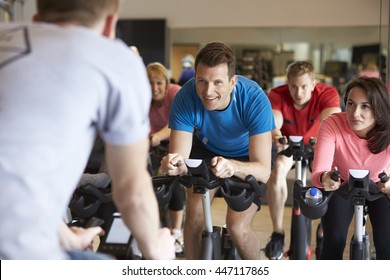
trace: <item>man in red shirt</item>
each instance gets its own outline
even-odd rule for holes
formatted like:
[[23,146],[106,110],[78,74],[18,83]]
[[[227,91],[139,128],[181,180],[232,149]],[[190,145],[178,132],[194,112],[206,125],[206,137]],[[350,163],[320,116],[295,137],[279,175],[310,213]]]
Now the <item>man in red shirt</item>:
[[[279,138],[294,136],[303,136],[305,145],[307,145],[310,138],[317,136],[318,129],[321,121],[329,115],[335,112],[340,112],[340,98],[336,88],[328,85],[316,82],[313,66],[311,63],[304,61],[296,61],[287,66],[287,84],[272,89],[268,95],[272,106],[276,127],[272,132],[273,140],[277,146],[279,152],[288,146],[278,143]],[[267,183],[268,189],[268,201],[273,227],[273,232],[269,242],[266,246],[265,251],[266,256],[270,259],[281,259],[283,256],[284,240],[283,219],[284,211],[284,206],[287,199],[287,183],[286,178],[287,174],[293,165],[293,158],[282,155],[278,155],[275,166]]]

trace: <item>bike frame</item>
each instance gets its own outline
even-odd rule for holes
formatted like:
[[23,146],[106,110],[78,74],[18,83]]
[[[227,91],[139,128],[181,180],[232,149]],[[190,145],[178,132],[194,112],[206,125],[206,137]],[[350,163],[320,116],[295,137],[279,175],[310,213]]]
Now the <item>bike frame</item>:
[[[330,192],[323,191],[324,199],[319,204],[314,206],[305,204],[304,193],[308,190],[297,184],[294,187],[294,197],[300,204],[306,215],[315,219],[322,217],[326,213],[330,199],[334,195],[338,195],[346,200],[351,201],[354,207],[354,233],[350,242],[350,260],[370,260],[370,248],[369,237],[365,230],[365,209],[366,200],[373,201],[386,196],[386,195],[379,191],[372,180],[370,180],[369,170],[365,170],[349,169],[349,179],[341,184],[339,190]],[[388,175],[384,172],[378,175],[380,180],[383,184],[388,181]],[[333,171],[332,180],[337,181],[340,175],[337,171]],[[387,196],[388,197],[390,203],[390,198]]]
[[[365,212],[364,210],[366,197],[358,193],[355,194],[352,199],[354,208],[354,234],[350,242],[350,260],[370,260],[370,246],[369,237],[365,229]],[[349,181],[350,187],[353,188],[356,182],[362,185],[364,189],[368,191],[369,179],[369,170],[350,170],[350,178],[354,178]]]
[[[221,228],[212,225],[212,217],[211,204],[210,191],[202,184],[200,180],[193,180],[193,192],[202,195],[202,201],[205,229],[202,234],[201,243],[201,260],[217,260],[221,259]],[[197,175],[206,179],[209,180],[209,176],[207,168],[203,161],[199,160],[194,160],[186,159],[185,162],[189,170],[192,175]]]
[[[311,220],[303,215],[300,210],[299,202],[295,199],[293,199],[293,203],[291,221],[290,244],[289,250],[287,254],[290,260],[305,260],[310,259],[311,255],[310,243],[311,239]],[[290,136],[289,139],[290,146],[292,149],[292,153],[293,159],[295,163],[295,180],[298,180],[302,182],[305,187],[306,185],[306,166],[301,165],[304,158],[304,145],[302,136]]]
[[[194,194],[202,194],[202,201],[204,220],[205,229],[202,233],[201,242],[201,259],[206,260],[218,260],[223,258],[230,259],[241,259],[234,245],[229,237],[224,235],[224,241],[230,245],[225,248],[223,246],[224,254],[222,254],[222,236],[221,227],[213,226],[212,221],[211,199],[209,190],[224,185],[224,183],[212,180],[213,184],[209,185],[210,179],[210,175],[208,168],[203,160],[191,159],[186,159],[185,162],[190,174],[191,174],[189,184],[193,189]],[[244,185],[251,185],[251,188],[260,192],[260,187],[254,177],[250,175],[245,180]],[[243,188],[241,190],[245,191],[245,186],[236,182],[235,182]],[[226,193],[222,192],[222,196],[226,199]],[[250,199],[245,201],[251,203]],[[231,206],[228,201],[229,208]],[[256,187],[252,184],[258,185]],[[245,203],[244,200],[241,202]]]
[[202,199],[203,211],[204,215],[205,229],[202,234],[201,257],[204,260],[220,260],[222,255],[221,250],[221,228],[216,226],[212,226],[212,217],[211,204],[210,193],[208,190],[202,195]]

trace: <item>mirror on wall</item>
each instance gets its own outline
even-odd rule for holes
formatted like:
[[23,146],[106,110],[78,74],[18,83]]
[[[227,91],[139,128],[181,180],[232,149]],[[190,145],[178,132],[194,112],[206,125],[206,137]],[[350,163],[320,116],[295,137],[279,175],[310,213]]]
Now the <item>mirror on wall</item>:
[[[177,3],[173,0],[166,2],[159,12],[153,11],[139,4],[135,12],[134,4],[123,1],[121,14],[121,19],[155,19],[156,15],[160,17],[166,16],[165,50],[161,56],[161,60],[172,72],[172,76],[177,78],[184,53],[195,54],[197,48],[207,42],[218,40],[228,43],[234,50],[239,60],[240,73],[253,77],[266,89],[272,86],[279,77],[284,75],[286,64],[292,60],[311,60],[318,74],[327,82],[331,82],[341,89],[348,80],[368,65],[375,65],[385,81],[390,81],[388,69],[389,61],[388,51],[389,43],[389,0],[354,1],[354,7],[343,1],[344,5],[335,1],[329,1],[327,10],[336,12],[338,20],[344,15],[349,18],[350,26],[340,26],[343,22],[333,23],[331,15],[325,22],[323,16],[321,23],[317,26],[308,26],[303,20],[294,20],[294,15],[288,21],[276,20],[266,25],[261,20],[251,21],[257,23],[248,28],[237,19],[224,17],[218,21],[214,19],[219,17],[203,18],[200,22],[187,17],[183,18],[177,16],[177,11],[171,14],[169,9],[164,6]],[[29,21],[35,13],[35,1],[29,0],[0,0],[0,21],[10,21],[9,13],[5,11],[6,4],[12,3],[13,19],[17,21]],[[354,12],[356,6],[368,7],[369,4],[369,13],[367,22],[361,15],[357,18]],[[317,15],[320,7],[312,1],[306,1],[307,9],[315,9]],[[261,5],[272,6],[273,1],[265,1]],[[237,4],[233,1],[226,1],[226,7]],[[274,26],[281,22],[290,22],[284,26]],[[242,4],[255,5],[252,0]],[[194,27],[188,22],[195,22],[195,25],[204,27]],[[258,23],[265,25],[261,27],[256,27]],[[223,27],[230,23],[231,27]],[[222,27],[208,27],[212,25]],[[299,26],[294,24],[301,22]]]
[[[174,49],[184,48],[189,45],[200,45],[212,41],[222,41],[229,44],[235,52],[238,60],[237,72],[256,80],[266,91],[281,82],[280,77],[284,75],[285,69],[288,63],[293,60],[308,60],[312,62],[320,80],[335,85],[341,93],[344,86],[351,79],[367,68],[376,68],[381,78],[385,81],[389,80],[387,68],[388,62],[388,50],[389,0],[378,1],[378,23],[374,26],[294,27],[259,27],[183,28],[170,28],[170,42]],[[177,65],[179,57],[171,56],[170,65]]]

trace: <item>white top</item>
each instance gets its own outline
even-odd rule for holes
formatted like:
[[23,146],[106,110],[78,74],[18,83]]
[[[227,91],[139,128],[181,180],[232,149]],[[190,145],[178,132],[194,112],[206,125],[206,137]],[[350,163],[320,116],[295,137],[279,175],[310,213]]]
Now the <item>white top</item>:
[[133,143],[147,136],[150,128],[148,115],[151,98],[151,92],[145,68],[141,58],[135,55],[124,43],[108,39],[85,28],[60,28],[54,25],[44,24],[28,24],[23,26],[14,24],[0,24],[0,205],[0,259],[58,259],[66,258],[60,247],[57,232],[62,218],[70,198],[87,162],[97,131],[101,133],[102,137],[107,143],[120,145]]

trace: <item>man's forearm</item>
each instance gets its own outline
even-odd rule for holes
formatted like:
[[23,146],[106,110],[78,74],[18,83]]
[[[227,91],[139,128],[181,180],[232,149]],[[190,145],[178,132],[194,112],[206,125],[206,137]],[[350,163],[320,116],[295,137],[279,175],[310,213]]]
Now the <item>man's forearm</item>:
[[131,229],[132,233],[136,239],[142,253],[147,256],[151,251],[154,243],[158,240],[157,236],[160,225],[157,202],[150,178],[146,179],[141,179],[133,183],[138,187],[130,188],[124,193],[118,194],[114,196],[116,205],[121,213],[123,219],[126,225]]

